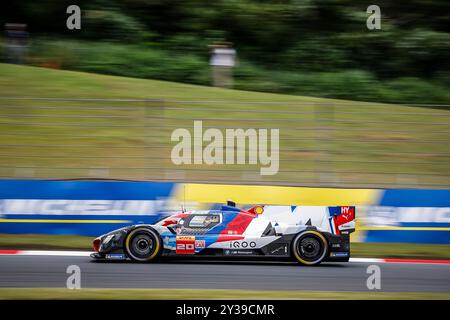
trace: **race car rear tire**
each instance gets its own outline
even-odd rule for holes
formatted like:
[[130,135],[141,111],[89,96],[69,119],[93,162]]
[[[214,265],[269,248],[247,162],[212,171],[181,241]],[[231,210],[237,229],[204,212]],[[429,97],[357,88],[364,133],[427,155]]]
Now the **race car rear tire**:
[[328,252],[328,244],[326,239],[320,232],[313,230],[308,230],[298,234],[293,242],[293,246],[292,251],[294,256],[298,262],[304,265],[317,265],[321,263],[327,256]]
[[161,250],[161,240],[158,234],[154,230],[147,228],[136,228],[130,232],[127,236],[125,240],[125,250],[127,254],[133,261],[142,262],[148,262],[152,261],[157,257]]

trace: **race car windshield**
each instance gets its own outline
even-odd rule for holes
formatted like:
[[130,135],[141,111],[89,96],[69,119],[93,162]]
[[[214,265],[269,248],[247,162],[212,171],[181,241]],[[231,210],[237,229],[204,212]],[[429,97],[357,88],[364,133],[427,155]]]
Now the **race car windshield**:
[[217,215],[196,215],[194,216],[193,216],[189,223],[189,227],[203,227],[201,228],[209,227],[218,223],[219,221],[219,216]]

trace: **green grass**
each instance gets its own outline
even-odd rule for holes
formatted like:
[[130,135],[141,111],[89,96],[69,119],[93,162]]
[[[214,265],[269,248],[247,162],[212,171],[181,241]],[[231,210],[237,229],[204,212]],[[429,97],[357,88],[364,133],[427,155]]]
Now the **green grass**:
[[233,90],[172,82],[104,75],[91,73],[77,72],[27,66],[20,66],[0,63],[0,69],[2,76],[0,80],[1,86],[1,97],[42,97],[65,98],[82,98],[155,99],[192,100],[197,99],[255,101],[305,102],[338,101],[336,100],[256,92]]
[[358,300],[382,300],[391,299],[414,300],[431,299],[450,300],[450,293],[408,292],[329,292],[307,291],[271,291],[235,290],[191,289],[101,289],[88,288],[78,290],[74,290],[55,288],[10,288],[12,289],[0,288],[0,299],[20,299],[59,300],[82,299],[88,300],[95,299],[136,299],[140,300],[153,299],[189,299],[194,300],[217,299],[294,299],[335,299]]
[[[353,257],[407,258],[428,259],[450,259],[450,245],[409,244],[397,243],[351,243],[351,253]],[[22,235],[0,234],[0,249],[29,249],[52,250],[90,250],[93,238],[94,237],[74,236],[40,235]]]
[[[14,65],[0,64],[0,97],[100,98],[119,99],[151,99],[145,102],[97,101],[78,101],[0,100],[0,177],[72,178],[103,178],[149,180],[168,180],[181,179],[191,181],[226,182],[252,182],[262,184],[283,184],[313,186],[366,187],[420,186],[427,187],[448,187],[450,183],[450,162],[447,157],[450,152],[450,110],[443,110],[395,105],[378,104],[223,89],[162,81],[128,78]],[[175,166],[170,159],[171,150],[175,143],[170,141],[171,132],[177,127],[192,129],[194,119],[203,120],[203,127],[280,128],[280,171],[275,176],[260,176],[259,165],[241,165],[211,166],[205,165]],[[242,104],[255,101],[266,103],[260,104]]]
[[17,249],[58,250],[56,249],[65,250],[91,250],[92,246],[92,242],[94,237],[76,236],[52,235],[46,235],[24,234],[19,235],[11,234],[0,234],[0,249]]

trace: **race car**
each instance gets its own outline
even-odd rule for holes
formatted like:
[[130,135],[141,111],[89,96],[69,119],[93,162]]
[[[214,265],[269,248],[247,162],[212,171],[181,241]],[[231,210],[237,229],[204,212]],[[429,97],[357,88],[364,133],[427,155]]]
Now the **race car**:
[[183,211],[167,215],[154,224],[138,224],[119,229],[98,237],[93,242],[94,253],[90,256],[97,260],[130,260],[138,262],[151,262],[163,257],[239,258],[250,259],[257,258],[282,260],[291,259],[305,265],[317,265],[324,261],[348,262],[350,255],[350,233],[355,230],[355,206],[321,207],[291,206],[271,206],[259,205],[246,210],[237,208],[234,202],[230,201],[219,209],[205,210]]

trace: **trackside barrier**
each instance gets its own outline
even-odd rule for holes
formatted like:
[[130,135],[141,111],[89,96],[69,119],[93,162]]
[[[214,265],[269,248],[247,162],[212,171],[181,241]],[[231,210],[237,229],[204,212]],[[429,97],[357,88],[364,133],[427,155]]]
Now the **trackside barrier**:
[[184,184],[161,182],[75,181],[13,180],[0,180],[0,233],[21,234],[27,233],[40,234],[83,235],[94,236],[132,223],[152,223],[160,219],[164,211],[180,209],[182,205],[189,209],[206,209],[230,199],[244,207],[257,204],[308,206],[322,206],[355,205],[357,209],[357,231],[352,240],[367,242],[388,242],[437,243],[450,244],[450,190],[354,189],[289,187],[206,184]]
[[14,180],[0,180],[0,233],[25,233],[71,235],[84,235],[93,236],[134,223],[152,223],[161,217],[160,211],[167,207],[165,203],[170,196],[175,185],[174,183],[152,182],[64,181]]

